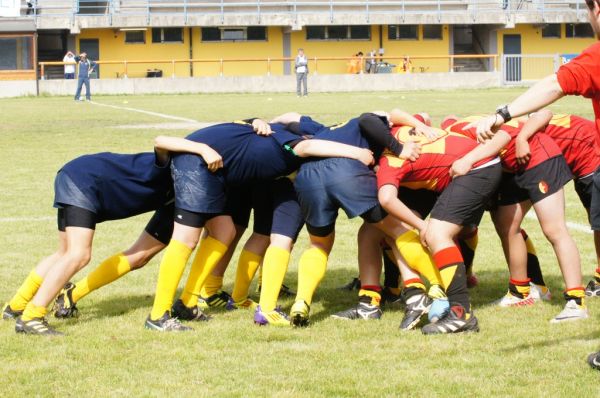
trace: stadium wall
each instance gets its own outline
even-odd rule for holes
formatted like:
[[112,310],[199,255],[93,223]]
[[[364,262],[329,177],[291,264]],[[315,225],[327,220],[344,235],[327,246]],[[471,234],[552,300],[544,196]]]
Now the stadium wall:
[[[118,95],[177,93],[260,93],[264,92],[283,93],[295,93],[295,76],[226,76],[222,77],[169,78],[157,79],[136,78],[126,79],[92,79],[91,88],[93,94]],[[438,89],[442,90],[499,87],[501,81],[499,72],[473,72],[471,73],[446,73],[351,75],[347,74],[310,76],[308,82],[309,92],[351,92],[355,91],[374,92]],[[39,94],[44,95],[58,95],[73,96],[76,86],[76,80],[39,80]],[[36,81],[0,81],[0,97],[13,97],[36,94]]]

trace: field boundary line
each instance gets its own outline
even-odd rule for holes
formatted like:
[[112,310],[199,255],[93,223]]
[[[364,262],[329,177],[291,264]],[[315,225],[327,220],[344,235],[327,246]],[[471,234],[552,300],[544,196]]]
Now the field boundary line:
[[90,101],[88,102],[94,105],[107,107],[122,110],[124,110],[141,113],[145,114],[173,120],[181,121],[189,123],[193,123],[197,124],[200,123],[199,121],[182,117],[176,116],[155,112],[135,108],[106,104]]

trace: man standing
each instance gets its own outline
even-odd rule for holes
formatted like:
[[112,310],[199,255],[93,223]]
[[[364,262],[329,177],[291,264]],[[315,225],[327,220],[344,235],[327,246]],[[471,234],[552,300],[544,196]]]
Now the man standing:
[[307,90],[308,61],[308,60],[302,48],[300,48],[297,55],[295,59],[295,68],[297,84],[297,95],[299,98],[302,94],[301,87],[303,83],[304,88],[303,95],[306,96],[308,95]]
[[[500,108],[494,115],[487,117],[476,123],[478,135],[482,138],[488,138],[493,135],[498,127],[512,118],[536,111],[554,102],[565,95],[580,95],[591,99],[595,115],[596,129],[596,151],[600,154],[600,73],[600,43],[596,43],[583,51],[580,55],[561,67],[556,73],[548,76],[533,86],[511,103]],[[594,187],[590,212],[590,221],[593,231],[600,230],[600,174],[597,170],[594,174]],[[598,39],[600,39],[600,0],[586,0],[590,23]],[[588,358],[588,363],[594,368],[600,370],[600,352],[591,354]],[[600,241],[595,241],[596,247],[600,245]]]
[[74,54],[70,51],[68,51],[64,57],[62,62],[69,63],[64,65],[64,78],[67,79],[74,79],[75,75],[75,58]]
[[80,99],[81,90],[83,85],[85,84],[86,90],[86,99],[91,102],[91,96],[89,76],[94,70],[96,66],[95,62],[91,61],[87,58],[87,54],[84,52],[78,56],[74,57],[75,62],[77,62],[79,67],[78,82],[76,93],[74,98],[76,101]]

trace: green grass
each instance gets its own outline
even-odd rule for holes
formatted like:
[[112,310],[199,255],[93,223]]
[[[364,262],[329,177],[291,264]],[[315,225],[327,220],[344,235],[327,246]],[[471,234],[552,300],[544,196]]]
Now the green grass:
[[[555,296],[552,302],[521,309],[500,309],[489,304],[505,292],[508,277],[499,241],[485,215],[475,262],[481,285],[471,292],[481,330],[480,334],[426,337],[419,332],[400,333],[397,328],[403,312],[388,310],[380,322],[342,323],[327,316],[354,304],[356,295],[334,289],[357,274],[356,232],[360,222],[339,217],[336,245],[331,255],[328,272],[317,293],[313,309],[313,325],[305,330],[254,327],[250,312],[216,313],[214,321],[196,326],[195,332],[184,334],[159,334],[143,330],[143,322],[151,308],[160,255],[144,268],[80,301],[79,320],[50,322],[69,336],[52,340],[15,335],[12,322],[0,322],[0,389],[2,396],[305,396],[599,396],[598,375],[583,362],[587,354],[600,348],[600,331],[597,324],[600,303],[590,302],[591,320],[555,326],[547,322],[562,309],[562,281],[553,252],[532,219],[523,224],[536,244],[545,275]],[[79,155],[101,151],[138,152],[151,150],[153,137],[159,134],[186,135],[185,130],[123,129],[119,126],[163,123],[172,121],[129,111],[96,106],[63,97],[1,99],[0,147],[1,151],[0,234],[0,300],[7,300],[39,259],[55,250],[56,242],[53,201],[53,176],[62,164]],[[436,123],[449,112],[463,115],[487,112],[519,95],[520,89],[393,93],[314,94],[305,99],[286,94],[236,95],[95,96],[94,101],[147,110],[208,122],[259,116],[267,118],[286,111],[300,111],[326,123],[341,121],[369,110],[397,107],[413,112],[428,111]],[[102,259],[129,246],[141,231],[149,214],[131,219],[98,225],[92,261],[83,275]],[[591,234],[572,231],[581,251],[586,282],[593,272],[595,259]],[[591,103],[581,98],[566,98],[552,108],[556,111],[592,117]],[[567,190],[568,220],[586,225],[586,216],[570,184]],[[304,231],[294,253],[285,283],[295,288],[298,256],[307,243]],[[233,267],[226,273],[225,288],[232,289]],[[281,302],[288,310],[291,300]]]

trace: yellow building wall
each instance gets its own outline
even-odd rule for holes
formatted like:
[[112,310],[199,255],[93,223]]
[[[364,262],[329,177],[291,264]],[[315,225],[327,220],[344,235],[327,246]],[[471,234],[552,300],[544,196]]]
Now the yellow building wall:
[[[517,34],[521,35],[521,54],[577,54],[587,47],[596,42],[595,38],[565,38],[565,32],[566,28],[565,24],[561,24],[561,38],[542,38],[542,27],[529,24],[518,25],[511,29],[501,29],[497,31],[498,49],[499,54],[503,54],[504,50],[503,45],[503,35],[513,35]],[[526,57],[521,60],[521,74],[522,80],[540,79],[554,72],[554,62],[552,58],[528,58]]]
[[[349,60],[317,60],[316,68],[314,58],[339,57],[351,57],[361,51],[366,56],[372,49],[379,49],[379,26],[371,26],[371,40],[341,40],[337,41],[329,40],[306,40],[306,27],[299,31],[293,31],[291,34],[291,55],[294,59],[298,49],[303,48],[305,53],[309,58],[309,73],[330,74],[339,74],[347,72]],[[292,74],[293,72],[293,61],[292,63]]]
[[[250,59],[282,58],[283,50],[283,33],[281,27],[273,26],[267,28],[267,41],[214,42],[201,42],[201,28],[193,28],[193,58],[205,60],[212,59]],[[223,62],[223,76],[254,75],[267,75],[269,69],[267,61],[248,61],[244,62]],[[221,66],[219,62],[212,62],[208,63],[194,63],[194,76],[219,76]],[[283,75],[283,61],[272,61],[270,65],[270,72],[274,75]]]
[[[385,56],[392,57],[402,57],[406,55],[411,57],[420,56],[448,56],[450,52],[449,29],[447,25],[442,26],[442,40],[423,40],[423,25],[418,26],[418,40],[388,40],[388,26],[384,26],[383,39],[383,44],[385,51]],[[424,59],[412,58],[411,60],[413,73],[419,73],[424,72],[428,73],[439,72],[449,72],[449,59]],[[395,59],[389,61],[400,66],[401,60]],[[397,66],[396,71],[400,70]]]
[[[97,29],[83,30],[78,37],[78,52],[80,39],[99,39],[99,53],[101,61],[142,61],[165,60],[170,61],[165,63],[155,62],[127,65],[127,76],[131,78],[145,77],[147,69],[161,69],[164,77],[172,77],[173,67],[171,60],[190,60],[189,28],[183,28],[183,43],[152,43],[152,33],[150,27],[145,33],[145,44],[133,44],[125,43],[125,32],[114,29]],[[104,65],[100,64],[100,78],[111,78],[124,77],[125,67],[122,63],[117,65],[112,64]],[[180,77],[189,77],[189,63],[175,63],[175,76]]]

